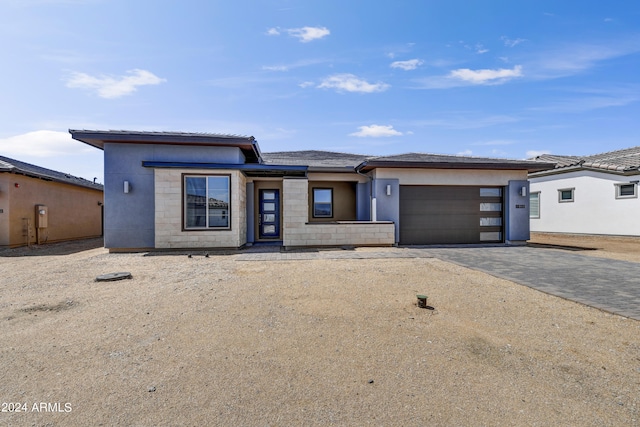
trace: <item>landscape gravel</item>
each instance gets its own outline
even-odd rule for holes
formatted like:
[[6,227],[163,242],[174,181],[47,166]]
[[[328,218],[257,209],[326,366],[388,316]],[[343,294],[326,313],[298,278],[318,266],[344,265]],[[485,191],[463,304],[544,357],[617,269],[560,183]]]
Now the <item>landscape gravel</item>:
[[[0,426],[170,426],[191,425],[252,426],[316,425],[357,426],[459,425],[474,426],[640,426],[640,323],[433,258],[316,259],[281,261],[247,261],[237,252],[188,257],[186,253],[110,254],[93,241],[0,251],[0,399],[7,410],[0,412]],[[130,280],[97,282],[97,276],[118,272],[131,272]],[[417,307],[417,293],[427,295],[427,309]],[[15,402],[27,410],[16,413]]]

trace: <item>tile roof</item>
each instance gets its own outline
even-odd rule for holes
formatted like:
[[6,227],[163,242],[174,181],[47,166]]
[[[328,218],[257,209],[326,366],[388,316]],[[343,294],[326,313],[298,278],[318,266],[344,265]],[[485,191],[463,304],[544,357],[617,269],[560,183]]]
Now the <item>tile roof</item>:
[[280,152],[262,153],[263,163],[269,165],[296,165],[313,167],[344,168],[353,168],[372,156],[336,152],[311,150],[305,151],[294,151]]
[[553,164],[547,164],[530,160],[522,160],[498,158],[490,158],[450,155],[445,155],[422,153],[406,153],[397,155],[374,157],[366,160],[366,162],[358,166],[358,170],[366,171],[376,167],[402,167],[425,168],[490,169],[525,169],[531,172],[551,168]]
[[22,174],[28,176],[42,179],[70,184],[99,190],[103,190],[103,185],[92,182],[83,178],[45,168],[24,162],[2,156],[0,156],[0,172],[5,172]]
[[556,164],[555,169],[579,167],[584,168],[596,169],[621,173],[630,172],[635,172],[640,170],[640,146],[630,148],[602,153],[588,156],[565,156],[545,154],[535,157],[533,160]]

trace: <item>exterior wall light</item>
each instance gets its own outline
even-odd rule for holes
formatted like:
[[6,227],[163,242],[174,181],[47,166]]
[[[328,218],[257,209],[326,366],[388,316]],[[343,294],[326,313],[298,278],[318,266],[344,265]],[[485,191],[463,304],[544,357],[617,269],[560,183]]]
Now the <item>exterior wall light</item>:
[[125,194],[128,194],[132,189],[132,187],[129,182],[125,180],[124,182],[124,186],[123,190]]
[[387,196],[391,196],[391,185],[386,185],[386,194]]

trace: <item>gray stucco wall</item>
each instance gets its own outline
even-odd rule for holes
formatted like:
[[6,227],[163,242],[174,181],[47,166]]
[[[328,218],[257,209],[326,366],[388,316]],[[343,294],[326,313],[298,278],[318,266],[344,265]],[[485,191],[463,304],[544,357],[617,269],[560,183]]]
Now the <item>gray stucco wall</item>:
[[371,185],[370,181],[365,183],[357,183],[356,194],[357,201],[356,210],[356,217],[358,221],[369,221],[371,218],[371,196]]
[[[105,172],[104,195],[104,235],[105,247],[118,249],[153,248],[155,244],[155,236],[154,169],[142,167],[142,161],[185,162],[239,164],[244,163],[244,157],[239,148],[230,147],[168,146],[170,145],[104,143],[104,168]],[[124,181],[129,181],[131,188],[128,194],[123,192]]]
[[[505,201],[505,234],[506,232],[505,240],[509,243],[523,243],[530,239],[529,199],[529,182],[526,180],[511,180],[506,188]],[[520,194],[523,187],[527,188],[524,196]]]
[[[395,242],[398,243],[399,239],[399,223],[400,215],[399,208],[400,184],[398,179],[373,179],[374,191],[374,197],[376,198],[377,214],[377,221],[393,221],[395,225]],[[390,195],[387,195],[387,185],[390,185]]]

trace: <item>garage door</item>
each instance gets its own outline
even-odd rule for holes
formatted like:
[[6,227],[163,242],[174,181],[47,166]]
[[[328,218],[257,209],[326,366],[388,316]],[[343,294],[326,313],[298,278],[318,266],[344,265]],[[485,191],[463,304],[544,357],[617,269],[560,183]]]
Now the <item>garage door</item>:
[[400,244],[457,244],[503,242],[503,189],[499,187],[453,186],[400,186]]

